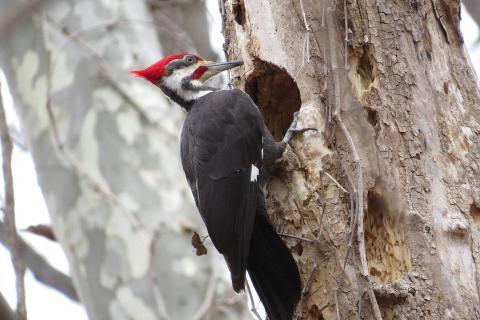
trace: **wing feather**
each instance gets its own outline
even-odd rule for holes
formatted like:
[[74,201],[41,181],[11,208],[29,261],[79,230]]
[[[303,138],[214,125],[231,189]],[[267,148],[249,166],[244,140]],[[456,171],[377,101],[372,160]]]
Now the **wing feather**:
[[238,90],[228,90],[209,94],[201,98],[196,102],[187,116],[182,135],[182,162],[198,208],[206,225],[210,236],[215,246],[225,257],[231,272],[234,288],[237,292],[243,288],[252,230],[255,219],[259,188],[257,179],[252,179],[252,169],[261,168],[262,156],[262,132],[263,124],[257,108],[246,94]]

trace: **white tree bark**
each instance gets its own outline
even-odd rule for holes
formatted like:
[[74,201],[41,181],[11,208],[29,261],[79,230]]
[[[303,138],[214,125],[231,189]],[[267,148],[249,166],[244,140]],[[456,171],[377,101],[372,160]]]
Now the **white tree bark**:
[[184,114],[178,106],[172,104],[155,88],[129,75],[128,70],[140,68],[163,56],[148,7],[144,1],[38,1],[29,7],[14,1],[2,0],[0,7],[8,7],[13,16],[1,16],[5,25],[0,35],[0,65],[7,77],[37,171],[38,179],[52,218],[55,234],[67,254],[76,287],[90,319],[190,319],[207,314],[216,319],[238,319],[248,317],[243,297],[235,296],[224,276],[223,264],[212,248],[206,256],[197,257],[190,242],[192,231],[206,234],[193,204],[182,173],[179,157],[178,138]]
[[[320,131],[304,133],[292,144],[299,160],[295,166],[283,168],[272,178],[269,187],[269,211],[279,230],[290,235],[287,239],[300,267],[305,295],[297,309],[297,319],[352,319],[356,318],[417,319],[480,319],[479,289],[480,285],[480,149],[480,93],[474,72],[470,65],[458,28],[460,6],[458,1],[346,1],[348,20],[343,18],[344,2],[313,0],[288,1],[225,0],[228,50],[231,59],[242,57],[246,62],[244,70],[238,72],[239,82],[258,104],[271,130],[279,138],[287,128],[294,111],[299,110],[299,127],[315,127]],[[348,250],[354,214],[359,220],[354,249]],[[349,40],[347,59],[344,63],[345,24]],[[375,294],[368,294],[369,281]],[[379,304],[378,314],[371,306]]]

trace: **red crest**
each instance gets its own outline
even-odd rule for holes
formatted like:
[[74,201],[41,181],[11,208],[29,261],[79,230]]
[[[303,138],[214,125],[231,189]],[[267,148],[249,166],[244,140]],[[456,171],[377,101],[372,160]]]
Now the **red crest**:
[[[185,53],[179,54],[172,54],[161,59],[144,69],[140,70],[134,70],[129,72],[134,75],[145,79],[151,82],[155,82],[163,76],[165,71],[166,66],[173,60],[178,59],[183,59],[184,56],[189,55]],[[191,54],[196,57],[200,61],[205,59],[197,55]]]

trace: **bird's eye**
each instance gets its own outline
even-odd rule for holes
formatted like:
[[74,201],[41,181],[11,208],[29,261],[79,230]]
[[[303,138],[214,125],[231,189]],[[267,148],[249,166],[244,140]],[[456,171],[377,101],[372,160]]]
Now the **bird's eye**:
[[184,58],[186,62],[191,64],[195,62],[196,61],[195,57],[188,55],[190,56],[187,56]]

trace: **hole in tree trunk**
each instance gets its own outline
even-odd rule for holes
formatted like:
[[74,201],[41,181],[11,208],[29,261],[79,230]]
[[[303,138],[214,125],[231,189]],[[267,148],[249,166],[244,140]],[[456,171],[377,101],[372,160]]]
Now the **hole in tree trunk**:
[[243,26],[245,23],[245,9],[244,5],[243,0],[236,0],[232,2],[232,9],[234,17],[235,20],[238,24]]
[[293,119],[293,114],[300,109],[301,103],[300,92],[295,82],[285,69],[268,62],[256,58],[254,61],[254,70],[248,77],[245,82],[245,89],[255,102],[259,108],[265,120],[267,126],[276,140],[281,140],[288,129]]
[[357,73],[360,75],[362,82],[364,88],[368,88],[374,81],[374,68],[371,59],[371,57],[368,51],[368,48],[364,48],[363,52],[359,58],[359,62],[357,66]]
[[472,202],[470,209],[470,213],[478,229],[479,227],[480,229],[480,207],[477,206],[473,203]]
[[350,65],[351,67],[348,75],[355,91],[357,96],[362,99],[370,92],[372,88],[376,86],[378,82],[377,70],[375,62],[369,51],[368,46],[363,46],[365,47],[355,50],[350,59]]
[[403,228],[403,224],[393,218],[394,213],[389,212],[389,203],[385,197],[374,188],[371,188],[368,192],[368,207],[365,219],[365,226],[366,252],[370,273],[378,282],[390,282],[398,279],[411,268],[411,255],[405,240],[405,233]]
[[370,124],[375,128],[378,123],[379,116],[377,111],[371,108],[366,108],[367,114],[367,119]]

